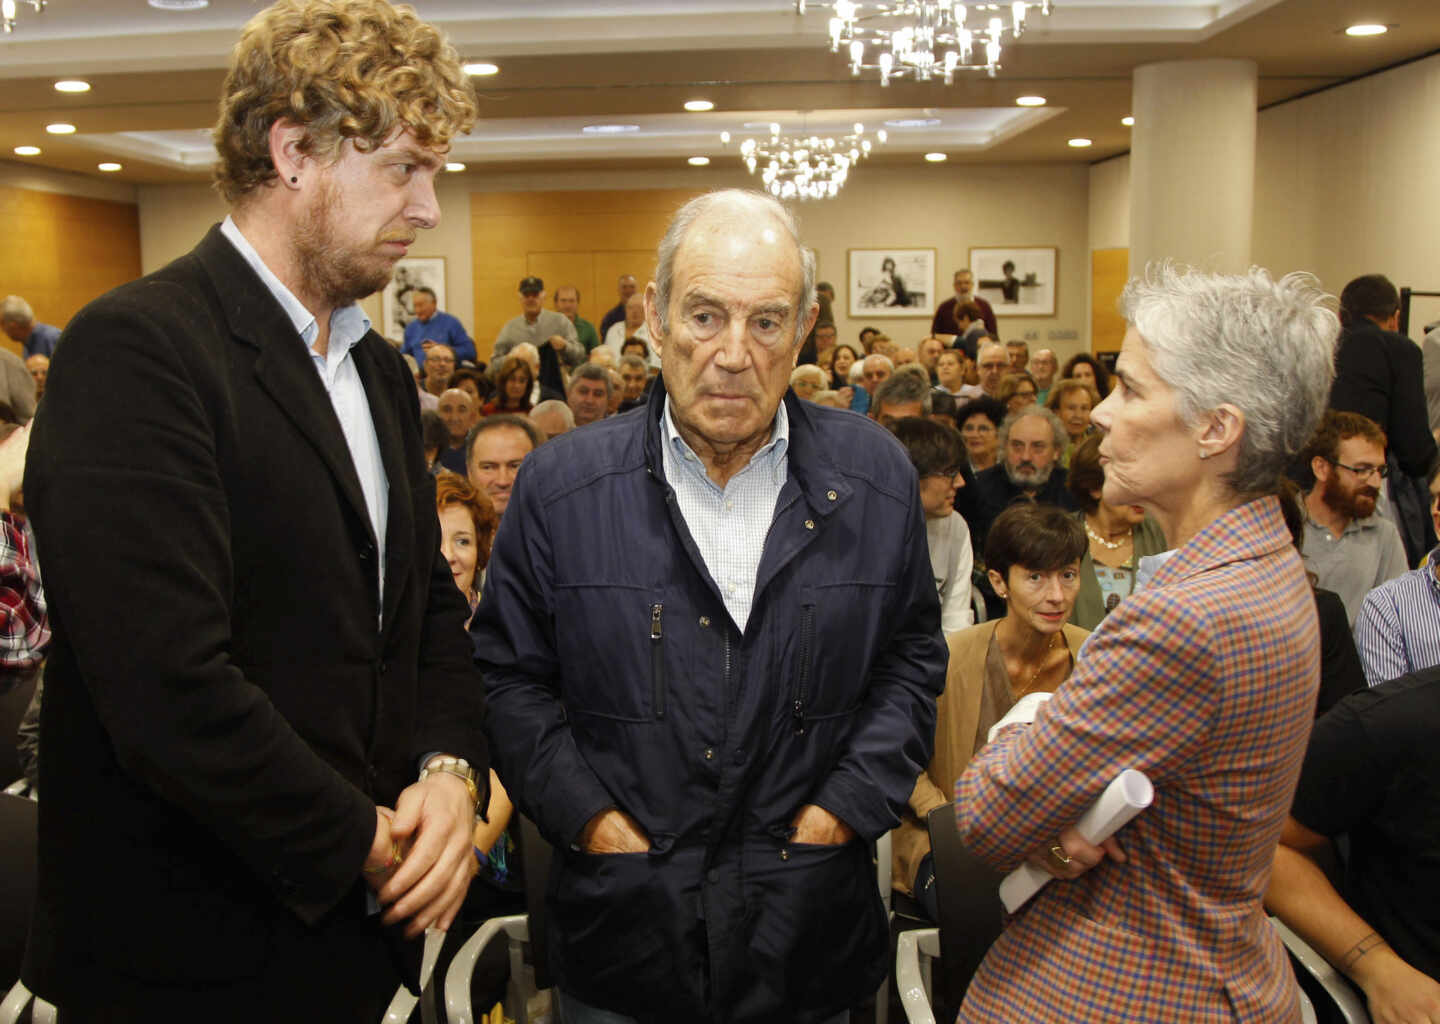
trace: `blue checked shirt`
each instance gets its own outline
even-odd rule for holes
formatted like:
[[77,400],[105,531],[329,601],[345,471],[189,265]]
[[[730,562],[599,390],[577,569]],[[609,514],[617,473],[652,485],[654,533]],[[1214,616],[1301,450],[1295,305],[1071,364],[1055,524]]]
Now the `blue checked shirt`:
[[1438,546],[1429,556],[1425,565],[1386,582],[1371,590],[1366,596],[1354,623],[1354,636],[1368,685],[1372,687],[1415,671],[1440,665],[1440,581],[1436,577]]
[[782,401],[778,408],[769,441],[751,457],[750,462],[728,481],[723,490],[708,478],[703,463],[678,432],[671,415],[670,399],[667,395],[663,415],[663,465],[665,476],[676,495],[677,505],[734,622],[743,632],[752,606],[759,563],[782,486],[788,475],[787,455],[789,436],[788,416]]

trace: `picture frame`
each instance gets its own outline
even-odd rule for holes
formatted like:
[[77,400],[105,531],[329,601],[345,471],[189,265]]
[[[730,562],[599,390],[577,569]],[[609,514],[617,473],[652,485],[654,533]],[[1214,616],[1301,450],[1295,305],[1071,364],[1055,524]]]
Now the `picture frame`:
[[896,317],[931,317],[935,300],[936,248],[901,248],[848,249],[847,308],[849,318],[856,319]]
[[445,274],[445,257],[406,257],[396,262],[394,274],[382,291],[382,313],[383,325],[379,333],[388,338],[395,339],[403,338],[405,328],[415,316],[413,308],[413,292],[423,286],[434,290],[437,308],[443,311],[446,307]]
[[1056,316],[1058,247],[1050,246],[1008,247],[971,247],[969,251],[969,265],[975,280],[975,294],[987,300],[994,309],[997,316]]

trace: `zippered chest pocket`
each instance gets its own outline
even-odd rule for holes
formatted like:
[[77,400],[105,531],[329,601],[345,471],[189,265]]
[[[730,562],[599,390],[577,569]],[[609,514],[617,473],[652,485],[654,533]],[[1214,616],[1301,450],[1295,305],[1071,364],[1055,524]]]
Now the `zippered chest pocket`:
[[639,723],[665,721],[670,705],[669,685],[680,650],[674,638],[667,635],[677,612],[669,607],[662,589],[638,586],[569,584],[555,588],[556,644],[560,659],[560,693],[568,714]]

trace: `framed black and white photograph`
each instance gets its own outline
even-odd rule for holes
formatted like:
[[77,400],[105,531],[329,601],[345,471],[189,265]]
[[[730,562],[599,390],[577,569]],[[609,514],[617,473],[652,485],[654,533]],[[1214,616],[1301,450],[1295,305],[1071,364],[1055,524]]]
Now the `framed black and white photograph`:
[[901,317],[930,317],[935,291],[936,250],[931,248],[919,249],[852,249],[848,251],[848,315],[852,318]]
[[1016,247],[970,248],[969,264],[975,281],[975,294],[989,301],[998,315],[1054,316],[1056,311],[1056,293],[1057,247]]
[[386,337],[396,339],[403,337],[405,327],[414,318],[413,295],[415,290],[423,287],[431,289],[435,294],[437,309],[446,309],[445,276],[445,261],[443,257],[402,258],[396,264],[394,276],[382,292],[382,308],[383,326],[379,332]]

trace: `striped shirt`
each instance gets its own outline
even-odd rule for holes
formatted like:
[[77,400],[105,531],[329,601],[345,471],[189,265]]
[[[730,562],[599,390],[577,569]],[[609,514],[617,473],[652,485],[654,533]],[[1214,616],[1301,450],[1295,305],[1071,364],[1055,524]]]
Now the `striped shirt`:
[[1372,687],[1415,671],[1440,665],[1440,581],[1436,577],[1437,557],[1440,551],[1438,546],[1429,556],[1425,565],[1377,586],[1366,595],[1354,624],[1354,636],[1368,685]]
[[663,465],[666,480],[675,492],[678,508],[734,622],[743,632],[751,609],[760,560],[782,486],[787,480],[789,431],[788,417],[783,402],[778,407],[769,441],[750,457],[750,461],[720,489],[708,476],[703,463],[678,432],[671,415],[671,401],[666,396],[662,426],[664,432]]

